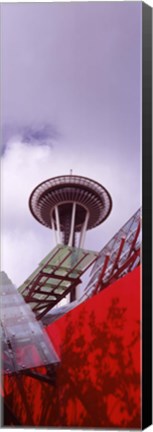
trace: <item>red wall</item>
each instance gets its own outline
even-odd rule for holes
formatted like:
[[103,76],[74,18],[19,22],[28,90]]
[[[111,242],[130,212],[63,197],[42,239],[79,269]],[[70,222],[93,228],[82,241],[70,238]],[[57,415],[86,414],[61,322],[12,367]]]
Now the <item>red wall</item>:
[[47,327],[47,332],[61,358],[61,363],[57,370],[56,382],[54,387],[37,381],[32,378],[20,377],[20,386],[15,377],[5,377],[5,399],[21,423],[26,425],[49,426],[97,427],[110,428],[116,427],[125,428],[140,428],[140,315],[140,266],[133,271],[107,288],[103,291],[65,315],[54,323]]

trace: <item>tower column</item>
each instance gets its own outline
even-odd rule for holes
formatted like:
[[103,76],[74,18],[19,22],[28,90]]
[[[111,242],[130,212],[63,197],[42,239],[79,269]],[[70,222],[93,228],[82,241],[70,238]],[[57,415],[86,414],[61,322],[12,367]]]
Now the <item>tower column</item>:
[[51,227],[53,231],[55,239],[55,243],[57,244],[58,242],[57,237],[57,233],[55,229],[55,225],[53,217],[53,215],[51,215]]
[[84,244],[85,236],[85,235],[87,228],[89,217],[89,211],[87,210],[84,222],[82,226],[81,233],[80,233],[79,248],[82,248]]
[[55,215],[56,223],[57,231],[57,235],[58,243],[62,243],[61,237],[60,226],[59,211],[58,206],[55,206]]
[[75,223],[76,207],[76,202],[74,202],[72,208],[72,214],[71,221],[70,234],[69,239],[68,246],[72,246],[73,245],[74,231]]

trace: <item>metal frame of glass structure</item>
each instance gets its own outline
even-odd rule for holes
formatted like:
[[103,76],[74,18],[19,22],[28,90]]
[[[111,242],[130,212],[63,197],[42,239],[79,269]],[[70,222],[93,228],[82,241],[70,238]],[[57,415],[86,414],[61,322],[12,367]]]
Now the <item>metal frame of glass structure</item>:
[[29,303],[38,320],[42,318],[45,314],[62,300],[65,296],[73,291],[77,285],[81,283],[81,276],[93,263],[99,255],[95,252],[61,245],[57,245],[52,252],[48,254],[44,260],[42,260],[39,266],[25,282],[19,287],[19,291],[22,295],[27,303]]
[[141,209],[139,209],[126,223],[115,235],[100,252],[95,264],[92,269],[91,273],[91,277],[85,289],[85,290],[82,300],[95,294],[114,282],[114,281],[123,276],[130,271],[132,271],[136,266],[140,264],[141,240]]
[[25,303],[24,299],[8,278],[3,271],[1,274],[1,319],[0,323],[2,356],[2,369],[5,374],[17,373],[26,371],[27,369],[36,368],[43,365],[46,367],[53,364],[58,364],[60,360],[49,338],[43,329],[43,326],[36,319],[29,305]]

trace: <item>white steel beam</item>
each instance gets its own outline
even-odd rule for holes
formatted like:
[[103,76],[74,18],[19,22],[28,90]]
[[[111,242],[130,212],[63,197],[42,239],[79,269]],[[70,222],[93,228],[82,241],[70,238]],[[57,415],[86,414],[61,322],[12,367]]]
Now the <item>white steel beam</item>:
[[89,211],[87,210],[84,223],[83,223],[80,235],[79,246],[79,248],[82,248],[84,244],[85,236],[87,228],[89,217]]
[[58,206],[55,206],[55,217],[56,221],[57,233],[57,237],[58,243],[62,243],[61,238],[60,224],[59,213]]
[[72,246],[73,242],[74,232],[75,223],[76,207],[76,203],[74,202],[72,207],[72,211],[71,224],[70,233],[69,237],[68,246]]
[[51,225],[54,235],[56,245],[58,243],[57,238],[57,234],[55,229],[55,225],[53,217],[53,215],[51,215]]

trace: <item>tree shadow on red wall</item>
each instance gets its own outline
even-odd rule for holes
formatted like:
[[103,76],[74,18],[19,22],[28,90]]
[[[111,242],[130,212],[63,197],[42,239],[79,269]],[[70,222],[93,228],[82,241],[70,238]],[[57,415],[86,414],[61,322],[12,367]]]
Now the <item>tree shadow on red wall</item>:
[[60,414],[61,424],[70,426],[111,427],[130,427],[135,428],[140,427],[140,369],[137,370],[134,363],[133,352],[139,349],[140,335],[140,322],[133,323],[130,333],[126,335],[125,327],[127,326],[126,309],[120,306],[118,297],[113,299],[108,309],[105,321],[98,321],[94,309],[90,314],[84,306],[80,313],[77,322],[73,322],[73,315],[67,315],[67,323],[62,348],[62,365],[59,371],[58,381],[60,390]]
[[[117,427],[124,428],[140,428],[140,335],[140,322],[135,320],[130,322],[127,318],[127,308],[121,306],[119,298],[115,297],[111,301],[104,318],[98,317],[94,309],[88,309],[87,302],[78,310],[77,314],[69,313],[64,317],[63,322],[64,329],[61,341],[61,363],[57,371],[57,377],[55,386],[50,386],[46,383],[41,383],[29,377],[21,377],[22,395],[19,393],[16,378],[6,378],[5,385],[5,392],[6,402],[8,397],[12,410],[22,424],[41,426],[111,428]],[[29,406],[30,418],[28,414],[28,405]]]

